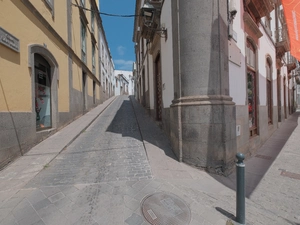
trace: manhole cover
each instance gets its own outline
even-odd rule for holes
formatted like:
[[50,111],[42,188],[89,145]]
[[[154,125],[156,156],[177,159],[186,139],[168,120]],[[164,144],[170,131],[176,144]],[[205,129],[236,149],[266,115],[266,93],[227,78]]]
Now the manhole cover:
[[150,224],[155,225],[189,225],[191,218],[191,213],[189,208],[185,202],[174,194],[162,192],[158,192],[160,193],[156,193],[146,196],[143,200],[141,205],[142,209],[142,212],[145,218]]

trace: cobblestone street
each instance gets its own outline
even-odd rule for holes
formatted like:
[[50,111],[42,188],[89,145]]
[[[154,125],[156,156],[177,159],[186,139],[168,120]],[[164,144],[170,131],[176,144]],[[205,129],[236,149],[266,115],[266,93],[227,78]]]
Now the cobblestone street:
[[[95,109],[100,111],[88,113],[59,132],[38,145],[26,154],[0,172],[0,225],[126,225],[145,225],[150,224],[143,216],[143,202],[145,198],[156,193],[170,194],[160,201],[167,209],[161,213],[166,217],[160,217],[158,212],[147,211],[150,219],[162,222],[156,224],[225,225],[227,220],[234,218],[235,208],[234,174],[228,178],[213,176],[204,172],[177,161],[174,156],[167,138],[156,124],[136,101],[126,96],[119,96],[106,103],[105,108]],[[287,156],[293,156],[288,169],[296,174],[300,172],[296,162],[299,157],[299,153],[296,149],[296,140],[300,130],[297,126],[294,132],[273,165],[263,174],[260,183],[251,189],[252,195],[246,199],[246,218],[247,224],[281,225],[286,224],[300,224],[299,209],[300,202],[299,198],[300,186],[299,180],[280,176],[279,168],[283,168],[289,159]],[[183,202],[187,209],[180,208],[175,204],[177,200]],[[167,216],[168,209],[172,211],[171,216]],[[186,222],[180,215],[185,213]],[[277,184],[284,181],[287,186]],[[166,218],[173,222],[165,223]],[[297,122],[298,114],[293,117]],[[286,126],[295,126],[292,122]]]

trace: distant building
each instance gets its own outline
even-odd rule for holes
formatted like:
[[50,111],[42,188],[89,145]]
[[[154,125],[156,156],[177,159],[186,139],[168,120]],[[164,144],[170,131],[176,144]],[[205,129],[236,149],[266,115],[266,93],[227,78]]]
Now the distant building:
[[25,1],[0,1],[0,13],[1,17],[0,30],[0,128],[0,168],[18,156],[24,154],[34,145],[94,107],[100,104],[109,97],[113,95],[114,70],[101,20],[98,11],[98,0],[63,1],[47,0],[37,1],[27,0]]
[[133,72],[131,71],[115,70],[116,91],[116,95],[128,94],[129,95],[134,95],[134,81]]

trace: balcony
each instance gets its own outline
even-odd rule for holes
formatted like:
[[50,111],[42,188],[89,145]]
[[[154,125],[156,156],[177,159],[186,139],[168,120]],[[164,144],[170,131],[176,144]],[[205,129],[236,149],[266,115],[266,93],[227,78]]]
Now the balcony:
[[292,70],[296,69],[297,66],[296,65],[297,60],[290,54],[290,51],[287,55],[287,59],[286,64],[288,72],[289,74]]
[[247,27],[256,38],[258,39],[263,36],[263,34],[260,30],[258,26],[253,19],[249,13],[245,12],[244,11],[243,18],[244,22]]
[[246,0],[245,3],[245,5],[250,12],[250,13],[257,21],[263,17],[264,17],[270,14],[270,13],[274,8],[274,1],[272,0]]
[[282,57],[285,53],[290,51],[290,46],[289,39],[287,31],[287,28],[284,26],[275,31],[276,37],[276,54],[278,58],[282,58]]

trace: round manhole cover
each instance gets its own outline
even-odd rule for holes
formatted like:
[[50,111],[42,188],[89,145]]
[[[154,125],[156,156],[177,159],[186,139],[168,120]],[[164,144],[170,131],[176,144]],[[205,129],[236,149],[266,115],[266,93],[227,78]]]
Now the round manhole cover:
[[191,218],[191,213],[189,208],[185,202],[174,194],[162,192],[158,192],[147,196],[143,199],[141,207],[142,207],[142,211],[143,215],[148,222],[153,225],[189,225]]

